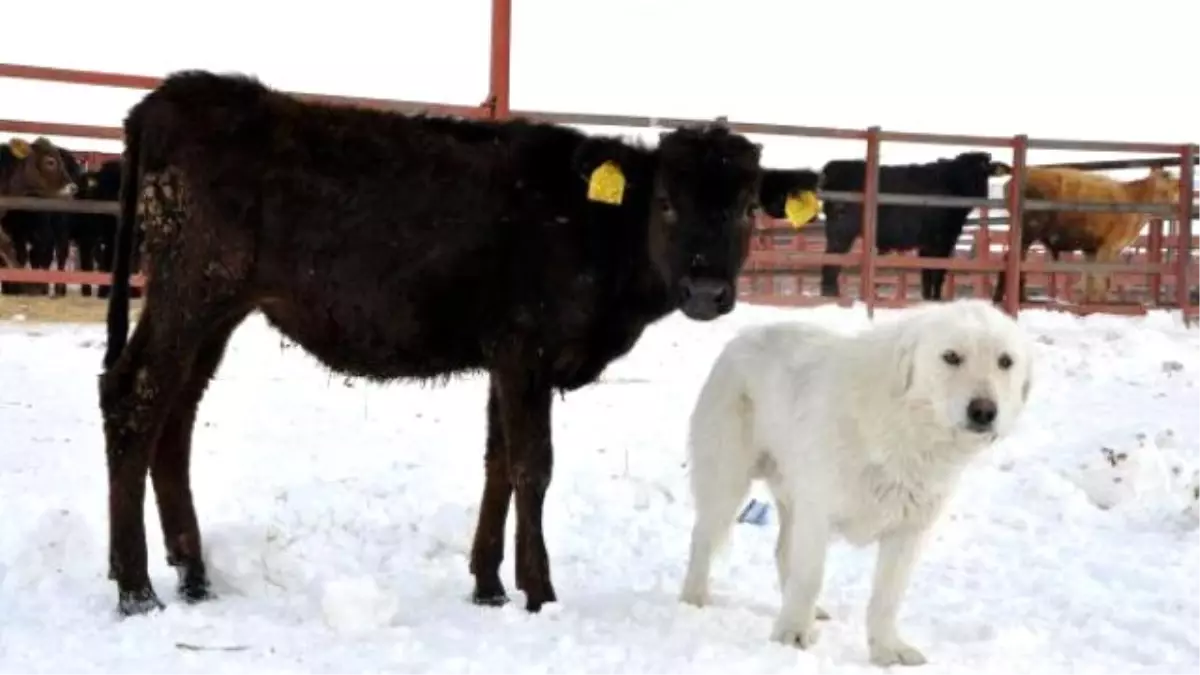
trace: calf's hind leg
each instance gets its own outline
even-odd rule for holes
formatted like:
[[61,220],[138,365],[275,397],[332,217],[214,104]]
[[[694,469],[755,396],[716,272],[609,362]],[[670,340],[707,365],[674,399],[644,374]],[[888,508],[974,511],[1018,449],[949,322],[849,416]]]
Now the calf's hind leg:
[[174,308],[151,301],[146,306],[130,341],[113,367],[100,376],[100,405],[103,413],[109,483],[110,553],[110,575],[118,585],[118,611],[124,615],[142,614],[162,606],[148,579],[144,507],[146,480],[154,448],[196,354],[197,346],[188,336],[194,334],[172,319],[178,316]]
[[487,405],[486,475],[479,515],[471,556],[470,571],[475,577],[474,604],[490,606],[500,606],[507,603],[508,598],[499,575],[499,569],[504,556],[506,523],[513,491],[508,454],[500,412],[497,389],[494,379],[489,389]]
[[209,382],[219,367],[232,334],[246,314],[240,311],[212,330],[198,350],[191,371],[177,396],[152,455],[151,472],[164,540],[168,564],[176,568],[179,576],[177,594],[187,602],[197,602],[211,598],[209,581],[202,557],[201,538],[190,485],[189,470],[193,429],[197,409]]

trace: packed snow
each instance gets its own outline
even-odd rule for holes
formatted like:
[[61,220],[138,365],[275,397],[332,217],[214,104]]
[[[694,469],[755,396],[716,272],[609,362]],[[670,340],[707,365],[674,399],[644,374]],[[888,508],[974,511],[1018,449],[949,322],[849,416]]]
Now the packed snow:
[[[773,556],[776,521],[740,523],[713,571],[714,606],[698,609],[677,602],[692,518],[682,446],[687,415],[708,367],[725,340],[744,324],[804,318],[852,330],[868,325],[862,308],[782,309],[741,305],[730,317],[704,325],[674,315],[651,327],[631,354],[610,366],[598,384],[555,401],[555,472],[546,507],[546,538],[560,602],[529,616],[512,581],[512,538],[502,572],[513,602],[501,609],[473,607],[467,561],[483,478],[485,377],[466,377],[442,386],[374,385],[333,375],[254,317],[240,329],[201,409],[195,435],[193,484],[217,600],[190,607],[173,598],[174,572],[166,566],[151,492],[146,503],[152,579],[167,608],[156,615],[117,620],[115,587],[106,578],[106,479],[96,382],[104,341],[101,325],[0,324],[0,672],[729,672],[879,672],[868,664],[863,622],[875,551],[833,546],[821,605],[833,614],[815,648],[806,652],[767,640],[778,601]],[[1038,356],[1032,400],[1016,434],[973,464],[915,573],[901,616],[901,630],[930,658],[930,672],[1195,672],[1200,666],[1197,475],[1200,458],[1200,334],[1165,312],[1138,319],[1025,311],[1020,321],[1036,338]]]

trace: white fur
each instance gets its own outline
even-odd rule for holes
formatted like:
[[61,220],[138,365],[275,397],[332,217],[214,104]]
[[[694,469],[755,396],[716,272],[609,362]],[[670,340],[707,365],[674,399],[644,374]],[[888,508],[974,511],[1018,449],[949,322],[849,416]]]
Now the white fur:
[[[984,300],[961,300],[910,309],[859,334],[847,337],[814,325],[783,323],[747,328],[727,344],[715,362],[691,415],[689,433],[691,484],[696,515],[682,600],[699,606],[708,602],[711,557],[723,542],[753,479],[766,479],[778,507],[780,527],[775,556],[783,601],[771,639],[807,648],[816,641],[815,619],[828,617],[815,603],[823,581],[826,548],[837,534],[856,546],[880,543],[867,618],[870,660],[877,665],[925,663],[925,656],[898,636],[895,620],[921,546],[968,462],[997,438],[1009,433],[1023,408],[1030,387],[1032,344],[1013,320]],[[996,403],[997,415],[991,430],[979,432],[969,429],[966,408],[973,397],[988,397]],[[951,349],[963,359],[958,366],[948,364],[942,356]],[[1009,369],[999,367],[1002,353],[1013,359]]]

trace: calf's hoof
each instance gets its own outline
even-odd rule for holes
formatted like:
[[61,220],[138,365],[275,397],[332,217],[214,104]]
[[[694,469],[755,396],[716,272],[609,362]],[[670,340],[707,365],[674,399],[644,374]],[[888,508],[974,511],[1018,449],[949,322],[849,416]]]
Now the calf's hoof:
[[182,600],[188,604],[194,604],[215,599],[216,595],[212,592],[207,580],[202,580],[196,581],[181,581],[177,587],[177,594]]
[[482,592],[477,589],[472,596],[472,601],[474,605],[489,607],[502,607],[510,601],[507,595],[503,590],[496,592]]
[[479,606],[494,607],[501,607],[508,603],[509,599],[503,585],[498,578],[492,579],[483,579],[477,578],[472,596],[472,603]]
[[123,591],[119,593],[118,612],[121,617],[128,617],[144,615],[157,610],[161,610],[165,608],[163,604],[157,597],[152,588],[147,587],[134,591]]
[[545,586],[534,590],[525,590],[526,598],[526,611],[530,613],[538,613],[545,604],[557,602],[556,594],[554,590],[550,585],[546,584]]

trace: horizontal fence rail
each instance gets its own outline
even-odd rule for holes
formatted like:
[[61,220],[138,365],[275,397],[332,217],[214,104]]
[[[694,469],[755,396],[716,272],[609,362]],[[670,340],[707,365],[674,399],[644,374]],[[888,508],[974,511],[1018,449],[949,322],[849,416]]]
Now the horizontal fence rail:
[[[802,240],[824,232],[821,218],[802,228],[780,227],[781,221],[765,219],[755,233],[756,247],[745,267],[743,283],[779,274],[798,276],[832,263],[860,276],[858,298],[872,314],[875,308],[909,304],[907,274],[924,269],[948,269],[947,284],[979,284],[1002,271],[1006,273],[1005,309],[1015,314],[1023,307],[1046,305],[1018,302],[1017,290],[1021,274],[1049,276],[1052,289],[1058,288],[1055,275],[1107,272],[1125,276],[1144,275],[1152,306],[1180,309],[1190,319],[1197,314],[1194,300],[1188,301],[1198,274],[1192,223],[1200,215],[1194,201],[1193,180],[1200,155],[1195,144],[1180,144],[917,133],[870,128],[860,129],[728,121],[731,128],[741,133],[863,141],[865,162],[863,191],[820,191],[818,197],[826,201],[859,204],[863,215],[858,252],[827,254],[777,243],[777,239]],[[1008,149],[1013,154],[1007,192],[1002,198],[968,198],[945,195],[916,195],[879,192],[880,147],[884,142]],[[1025,198],[1023,188],[1028,169],[1027,154],[1030,149],[1138,153],[1153,157],[1039,165],[1097,171],[1177,167],[1182,188],[1179,204],[1067,202]],[[499,119],[516,117],[562,124],[639,128],[669,128],[712,121],[688,118],[510,110],[508,86],[509,0],[493,0],[490,94],[478,107],[296,92],[302,100],[399,112]],[[1139,238],[1137,261],[1102,263],[1077,260],[1023,260],[1006,252],[1020,251],[1025,214],[1047,211],[1134,213],[1150,218],[1149,235]],[[964,231],[974,238],[966,248],[969,253],[946,259],[903,255],[879,255],[876,250],[878,206],[934,206],[968,208],[978,212]],[[158,77],[5,64],[0,64],[0,76],[66,84],[149,90],[163,81]],[[82,139],[123,140],[121,127],[0,119],[0,130],[15,134],[59,136]],[[118,214],[116,202],[0,196],[0,210]],[[108,273],[0,268],[0,280],[33,283],[107,283]],[[847,298],[783,297],[751,289],[742,296],[749,301],[796,305],[851,301]],[[1131,313],[1134,309],[1105,304],[1072,306],[1069,311]],[[903,286],[896,297],[880,297],[875,282]],[[95,162],[120,157],[113,153],[75,153]],[[1164,301],[1164,284],[1173,284],[1173,301]],[[993,245],[1003,246],[1003,257],[991,256]],[[960,282],[958,274],[974,280]]]

